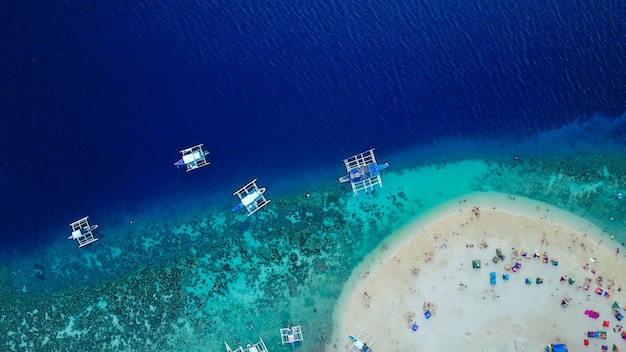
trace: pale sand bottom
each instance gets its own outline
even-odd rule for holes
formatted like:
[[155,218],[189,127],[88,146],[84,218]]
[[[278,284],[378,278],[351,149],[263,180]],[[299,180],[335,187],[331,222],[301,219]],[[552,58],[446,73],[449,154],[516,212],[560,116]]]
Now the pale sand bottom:
[[[611,308],[614,301],[625,303],[623,291],[617,289],[625,286],[626,265],[613,249],[599,245],[584,234],[548,221],[489,209],[479,209],[479,217],[471,210],[459,211],[424,229],[414,229],[414,238],[390,258],[379,257],[353,286],[352,292],[343,295],[336,310],[336,329],[331,350],[345,351],[350,345],[348,335],[357,335],[362,327],[377,338],[371,346],[373,351],[541,351],[549,343],[566,343],[571,351],[581,350],[588,331],[607,331],[607,340],[590,338],[590,350],[600,350],[600,346],[624,343],[620,335],[620,326]],[[541,258],[531,258],[534,252],[558,261],[558,266],[543,263]],[[507,259],[496,264],[491,261],[499,247]],[[611,292],[612,297],[599,296],[593,292],[598,285]],[[587,308],[601,313],[599,320],[592,319],[583,314]],[[520,261],[522,268],[516,272],[506,271],[504,267]],[[432,318],[426,320],[423,308],[426,303],[431,303]],[[513,248],[528,250],[532,255],[515,257]],[[564,274],[577,281],[572,285],[559,281]],[[482,260],[482,269],[472,269],[473,259]],[[497,283],[490,286],[489,274],[496,271]],[[587,278],[591,281],[589,291],[581,289]],[[543,285],[535,284],[536,277],[544,278]],[[560,306],[563,299],[569,299],[569,307]],[[414,322],[420,326],[414,333],[411,328]],[[601,286],[596,283],[598,276],[604,277]],[[603,320],[610,321],[610,327],[602,327]],[[532,279],[532,285],[524,284],[527,277]],[[502,277],[504,273],[510,274],[507,282]],[[587,262],[590,268],[582,269]],[[593,263],[590,258],[599,259]]]

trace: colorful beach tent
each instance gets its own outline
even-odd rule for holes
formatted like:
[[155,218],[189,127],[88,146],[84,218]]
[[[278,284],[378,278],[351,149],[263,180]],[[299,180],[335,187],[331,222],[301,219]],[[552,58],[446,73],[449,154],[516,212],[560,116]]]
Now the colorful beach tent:
[[618,310],[622,308],[622,306],[616,301],[615,301],[612,306],[612,309],[616,309]]
[[597,319],[599,317],[599,313],[588,309],[583,313],[591,318]]
[[552,345],[552,351],[555,352],[566,352],[568,351],[565,345],[563,344],[555,344],[557,345]]

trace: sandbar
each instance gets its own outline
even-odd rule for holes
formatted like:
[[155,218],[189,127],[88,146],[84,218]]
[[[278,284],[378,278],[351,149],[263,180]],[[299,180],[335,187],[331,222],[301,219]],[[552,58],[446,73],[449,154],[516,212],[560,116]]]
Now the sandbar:
[[[355,270],[343,291],[334,312],[335,328],[330,350],[345,351],[353,344],[348,335],[357,336],[362,329],[376,338],[370,351],[543,351],[549,344],[566,344],[571,352],[587,349],[600,351],[603,346],[625,344],[621,322],[616,317],[617,312],[626,315],[623,309],[626,265],[616,240],[591,234],[588,229],[557,222],[547,217],[474,204],[468,200],[460,200],[454,211],[450,208],[426,226],[420,222],[402,229],[404,239],[396,246],[384,243]],[[585,311],[599,313],[599,318],[590,317]],[[481,262],[479,269],[472,266],[475,259]],[[621,305],[617,310],[613,306],[615,301]],[[604,333],[595,338],[596,332]],[[495,284],[490,278],[495,275]]]

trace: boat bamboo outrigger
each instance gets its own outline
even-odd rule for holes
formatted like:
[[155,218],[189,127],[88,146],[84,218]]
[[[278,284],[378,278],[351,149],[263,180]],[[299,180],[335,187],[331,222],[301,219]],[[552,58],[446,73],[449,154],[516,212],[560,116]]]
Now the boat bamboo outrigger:
[[184,165],[187,172],[206,166],[211,163],[205,159],[209,152],[202,149],[203,144],[198,144],[198,145],[185,149],[181,150],[182,158],[173,164],[178,167]]
[[226,351],[229,352],[268,352],[268,350],[262,338],[260,336],[259,338],[259,342],[254,343],[250,342],[249,341],[245,348],[241,346],[237,347],[236,349],[232,349],[227,342],[223,342],[225,343]]
[[248,183],[244,186],[232,194],[240,198],[240,203],[235,206],[231,211],[236,211],[242,208],[246,208],[248,212],[248,216],[250,216],[270,202],[264,195],[266,188],[259,188],[256,183],[257,179],[254,179]]
[[379,164],[377,163],[374,152],[374,147],[364,152],[352,156],[343,160],[347,173],[347,174],[339,178],[340,183],[350,182],[355,196],[372,191],[377,188],[382,187],[382,180],[380,176],[380,171],[389,167],[389,163]]
[[349,338],[352,342],[352,345],[348,348],[348,352],[372,352],[370,346],[375,342],[375,337],[366,331],[360,328],[360,331],[356,338],[350,334]]
[[281,340],[282,344],[290,343],[293,349],[295,349],[295,342],[303,341],[303,337],[300,325],[292,326],[289,323],[287,328],[280,328]]
[[72,231],[68,239],[71,240],[76,240],[81,248],[90,244],[97,241],[99,239],[94,237],[93,231],[98,228],[98,225],[90,225],[88,219],[89,215],[84,217],[69,224]]

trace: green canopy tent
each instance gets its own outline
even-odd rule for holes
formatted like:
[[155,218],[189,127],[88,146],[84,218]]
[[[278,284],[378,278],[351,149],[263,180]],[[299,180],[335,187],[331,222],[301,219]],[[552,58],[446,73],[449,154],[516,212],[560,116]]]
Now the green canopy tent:
[[622,306],[616,301],[615,301],[612,306],[613,309],[618,309],[616,310],[622,309]]
[[481,260],[473,260],[472,262],[472,266],[475,270],[477,268],[481,268]]

